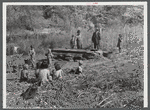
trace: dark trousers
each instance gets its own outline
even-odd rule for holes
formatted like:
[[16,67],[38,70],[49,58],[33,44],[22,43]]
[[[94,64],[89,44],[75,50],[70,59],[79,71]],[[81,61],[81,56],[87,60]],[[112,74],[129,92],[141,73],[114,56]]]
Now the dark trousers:
[[121,53],[121,47],[119,45],[118,49],[119,47],[119,53]]
[[94,49],[99,49],[100,48],[99,44],[94,43]]
[[82,49],[82,44],[78,45],[77,44],[77,49]]

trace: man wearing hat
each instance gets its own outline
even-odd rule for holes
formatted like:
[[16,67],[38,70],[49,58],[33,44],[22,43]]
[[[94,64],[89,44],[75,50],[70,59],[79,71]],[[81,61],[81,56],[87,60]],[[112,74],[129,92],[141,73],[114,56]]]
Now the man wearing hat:
[[76,40],[77,42],[77,49],[82,49],[82,39],[81,34],[79,29],[77,32]]
[[99,29],[97,27],[95,31],[96,32],[94,32],[92,37],[92,41],[94,44],[94,49],[97,49],[98,51],[100,44],[100,39],[101,41]]
[[31,48],[29,52],[29,54],[32,65],[33,69],[35,66],[35,51],[32,45],[29,47]]

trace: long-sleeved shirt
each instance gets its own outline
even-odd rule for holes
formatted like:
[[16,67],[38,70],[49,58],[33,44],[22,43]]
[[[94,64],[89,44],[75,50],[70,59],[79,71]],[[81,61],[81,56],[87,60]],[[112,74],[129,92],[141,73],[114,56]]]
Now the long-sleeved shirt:
[[100,34],[97,30],[97,32],[94,32],[92,38],[92,42],[96,44],[99,44],[99,40],[102,38],[100,38]]

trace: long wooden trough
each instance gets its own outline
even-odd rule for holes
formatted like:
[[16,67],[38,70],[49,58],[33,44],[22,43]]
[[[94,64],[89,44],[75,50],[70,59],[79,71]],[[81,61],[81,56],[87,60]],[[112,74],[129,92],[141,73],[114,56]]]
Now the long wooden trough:
[[94,54],[94,51],[87,50],[77,49],[64,49],[60,48],[62,49],[59,48],[57,49],[52,49],[52,52],[61,53],[72,53],[85,54],[85,53],[90,54]]
[[56,53],[65,54],[67,53],[68,55],[68,53],[73,54],[81,54],[94,55],[103,55],[105,57],[109,57],[113,52],[104,51],[100,50],[90,50],[76,49],[65,49],[60,48],[56,49],[52,49],[52,52]]

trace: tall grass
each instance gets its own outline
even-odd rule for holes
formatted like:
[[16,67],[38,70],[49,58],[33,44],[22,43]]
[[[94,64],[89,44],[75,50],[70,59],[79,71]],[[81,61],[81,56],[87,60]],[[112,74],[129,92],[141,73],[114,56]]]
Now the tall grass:
[[[15,35],[7,36],[7,46],[9,47],[10,44],[14,43],[14,44],[19,46],[21,50],[22,53],[23,51],[26,55],[29,50],[30,45],[33,45],[35,49],[37,54],[43,54],[47,47],[51,46],[51,48],[70,48],[70,40],[72,35],[76,35],[76,29],[68,33],[64,31],[62,34],[61,31],[58,33],[52,32],[48,34],[43,34],[37,33],[32,34],[26,33],[22,35],[14,36]],[[101,34],[100,48],[103,50],[108,51],[110,51],[116,49],[117,44],[118,40],[118,35],[121,34],[123,35],[123,41],[121,44],[122,48],[126,48],[126,50],[128,46],[128,50],[132,45],[134,43],[138,44],[135,42],[133,42],[137,39],[141,39],[140,44],[138,43],[139,47],[141,45],[143,45],[143,37],[142,39],[143,34],[143,30],[140,26],[134,27],[128,27],[124,28],[120,26],[117,25],[115,26],[104,29],[103,30]],[[93,48],[93,44],[91,40],[93,33],[93,31],[87,31],[86,29],[82,29],[81,27],[81,33],[83,40],[83,48],[87,48],[89,47]],[[10,41],[10,39],[11,38],[14,40]],[[136,31],[135,29],[136,27]],[[136,47],[135,45],[134,47]]]

